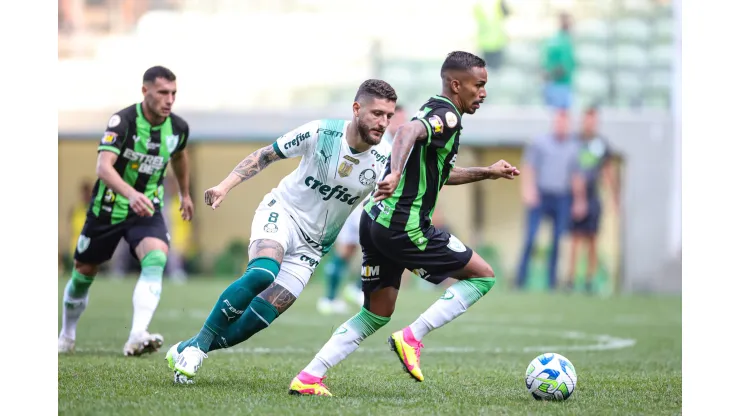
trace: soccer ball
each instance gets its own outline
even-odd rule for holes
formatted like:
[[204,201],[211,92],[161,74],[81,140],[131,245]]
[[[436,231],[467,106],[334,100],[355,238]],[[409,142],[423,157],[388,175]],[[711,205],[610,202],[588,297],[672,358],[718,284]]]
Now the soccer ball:
[[560,401],[568,399],[575,390],[577,379],[575,368],[569,360],[560,354],[554,353],[545,353],[533,359],[527,368],[525,376],[525,384],[528,391],[536,400],[553,400]]

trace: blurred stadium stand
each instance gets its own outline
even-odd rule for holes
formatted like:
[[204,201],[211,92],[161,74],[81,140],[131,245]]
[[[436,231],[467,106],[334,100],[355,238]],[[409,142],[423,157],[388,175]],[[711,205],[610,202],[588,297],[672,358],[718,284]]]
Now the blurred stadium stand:
[[[181,79],[187,79],[187,91],[177,105],[181,109],[214,110],[283,109],[331,105],[337,98],[353,94],[358,79],[375,76],[389,81],[408,102],[420,102],[439,85],[438,73],[441,57],[453,49],[476,50],[472,0],[460,0],[453,8],[448,1],[432,0],[424,2],[376,0],[369,10],[366,3],[335,0],[60,0],[59,67],[62,78],[84,80],[88,87],[81,92],[76,82],[64,83],[62,107],[66,110],[112,107],[131,100],[140,80],[130,76],[156,61],[174,68]],[[491,77],[490,102],[506,105],[541,105],[540,42],[555,31],[555,15],[564,9],[574,16],[573,34],[579,68],[575,78],[576,106],[597,102],[610,107],[670,108],[673,22],[670,2],[651,0],[508,0],[511,14],[505,22],[509,40],[501,73]],[[446,30],[427,41],[427,24],[455,18],[455,30]],[[213,79],[222,79],[228,74],[228,92],[214,93]],[[315,64],[318,53],[330,65]],[[112,75],[122,81],[114,86],[108,82]],[[108,73],[105,79],[94,75]],[[95,93],[105,89],[104,97]]]
[[[95,141],[111,113],[141,99],[141,73],[153,64],[171,67],[180,80],[176,112],[186,117],[192,128],[193,187],[199,193],[217,181],[245,155],[293,127],[315,118],[343,117],[359,83],[370,76],[385,79],[396,88],[402,104],[414,108],[440,89],[439,67],[446,54],[454,49],[477,52],[473,0],[447,1],[376,0],[372,3],[340,0],[59,0],[59,191],[60,225],[72,201],[79,179],[94,172]],[[573,32],[578,67],[574,80],[576,108],[597,102],[603,105],[603,131],[623,161],[624,207],[605,217],[609,269],[622,280],[620,287],[628,291],[680,291],[680,154],[680,105],[680,94],[671,95],[681,67],[672,68],[677,55],[673,10],[668,0],[506,0],[511,12],[505,22],[508,37],[503,66],[489,77],[487,104],[465,122],[465,146],[458,160],[466,166],[492,163],[502,157],[519,164],[524,143],[550,129],[549,113],[543,104],[540,65],[543,40],[555,33],[558,11],[568,11],[573,17]],[[495,189],[456,186],[441,204],[446,211],[461,214],[449,217],[456,234],[466,242],[496,246],[505,270],[501,276],[509,276],[519,256],[523,211],[517,182],[497,183]],[[234,239],[244,237],[244,230],[233,225],[236,220],[248,224],[261,195],[294,166],[287,163],[275,168],[270,177],[255,178],[248,193],[241,193],[216,216],[199,215],[193,223],[200,253],[213,259]],[[428,24],[454,21],[454,28],[429,33]],[[60,247],[68,241],[67,231],[60,228]]]

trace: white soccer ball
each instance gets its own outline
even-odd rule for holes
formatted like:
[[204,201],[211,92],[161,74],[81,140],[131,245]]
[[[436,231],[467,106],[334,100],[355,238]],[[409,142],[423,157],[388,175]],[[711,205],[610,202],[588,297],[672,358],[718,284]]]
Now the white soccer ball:
[[559,401],[568,399],[574,391],[576,386],[577,380],[576,370],[570,361],[562,355],[555,353],[545,353],[533,359],[527,368],[525,376],[525,384],[528,391],[536,400],[554,400]]

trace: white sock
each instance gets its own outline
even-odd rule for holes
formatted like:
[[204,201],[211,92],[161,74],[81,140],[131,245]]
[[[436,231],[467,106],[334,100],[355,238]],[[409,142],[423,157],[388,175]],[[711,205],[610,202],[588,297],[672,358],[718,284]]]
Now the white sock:
[[419,341],[429,332],[442,326],[453,320],[462,314],[473,304],[483,296],[479,290],[474,285],[469,282],[462,280],[450,286],[440,298],[414,321],[409,327],[416,340]]
[[63,298],[63,307],[62,328],[59,335],[69,339],[76,339],[76,330],[77,324],[88,303],[88,295],[81,299],[74,299],[68,296],[66,291]]
[[130,337],[147,331],[159,302],[162,286],[163,267],[155,266],[143,267],[139,278],[134,290],[133,297],[133,307],[134,311]]
[[322,347],[315,357],[303,371],[315,377],[323,377],[330,368],[336,365],[357,349],[362,341],[366,338],[371,335],[388,322],[391,318],[386,318],[375,315],[367,311],[363,308],[360,312],[341,325],[333,334],[329,341]]

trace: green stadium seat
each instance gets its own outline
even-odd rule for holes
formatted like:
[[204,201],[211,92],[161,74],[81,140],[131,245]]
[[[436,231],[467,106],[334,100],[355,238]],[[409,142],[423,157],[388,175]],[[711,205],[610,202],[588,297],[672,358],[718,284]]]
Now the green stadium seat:
[[613,84],[615,96],[618,101],[627,101],[631,102],[638,99],[641,95],[645,84],[639,72],[627,71],[617,71],[613,77]]
[[655,0],[621,0],[620,14],[631,16],[643,16],[645,17],[650,16],[654,13],[656,8],[655,4]]
[[590,19],[575,23],[573,29],[573,37],[578,42],[606,42],[610,40],[611,36],[611,30],[608,24],[604,20],[598,19]]
[[609,93],[609,80],[606,74],[600,71],[584,69],[575,73],[574,85],[576,93],[583,96],[588,96],[595,100],[603,100],[607,98]]
[[511,65],[523,68],[529,68],[531,69],[538,68],[540,64],[540,46],[534,42],[513,41],[507,45],[504,54],[504,60],[507,65]]
[[622,43],[647,44],[651,38],[652,34],[652,29],[649,23],[643,19],[635,18],[625,18],[616,21],[613,26],[613,32],[615,40]]
[[665,69],[673,67],[674,53],[675,55],[674,46],[671,44],[655,44],[650,48],[649,59],[649,63],[652,68],[659,69]]
[[591,68],[601,70],[609,69],[613,58],[604,44],[596,43],[582,43],[575,46],[576,60],[580,68]]
[[660,17],[655,20],[653,24],[653,40],[658,41],[662,43],[669,43],[673,41],[674,35],[674,20],[670,17]]
[[646,49],[632,44],[626,44],[619,44],[614,48],[615,62],[615,66],[620,69],[630,69],[634,70],[643,69],[648,66],[648,55]]

